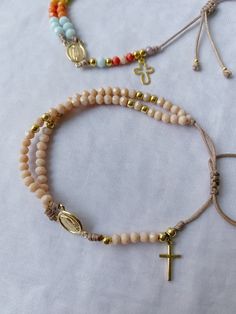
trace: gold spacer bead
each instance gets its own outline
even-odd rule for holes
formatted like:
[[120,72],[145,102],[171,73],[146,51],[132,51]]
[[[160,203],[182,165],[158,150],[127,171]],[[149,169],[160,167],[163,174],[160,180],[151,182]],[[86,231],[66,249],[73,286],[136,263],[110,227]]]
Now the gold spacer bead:
[[135,97],[136,98],[140,100],[144,100],[143,99],[144,94],[140,91],[137,91]]
[[106,58],[105,61],[105,63],[107,67],[111,67],[112,65],[112,59],[110,58]]
[[141,51],[140,49],[140,56],[142,57],[146,57],[146,51],[142,49]]
[[46,127],[50,129],[54,129],[55,125],[53,121],[47,121],[46,123]]
[[167,234],[164,232],[160,233],[159,233],[158,237],[159,241],[164,242],[167,240]]
[[141,112],[146,113],[148,112],[149,108],[147,105],[143,105],[141,108]]
[[112,238],[110,237],[105,236],[102,241],[104,241],[102,242],[106,245],[108,245],[112,243]]
[[130,99],[129,98],[127,105],[128,108],[134,108],[135,101],[134,101]]
[[88,62],[91,67],[96,67],[97,63],[96,59],[94,58],[90,58]]
[[140,58],[140,51],[135,51],[133,54],[133,55],[136,61],[137,60]]
[[34,133],[37,133],[38,132],[40,128],[39,125],[35,124],[31,127],[31,131]]
[[44,113],[41,117],[44,122],[46,122],[50,120],[51,118],[50,114],[48,113]]
[[158,97],[154,95],[152,95],[150,99],[151,104],[152,103],[156,103],[158,101]]
[[175,237],[177,233],[176,229],[171,227],[169,228],[168,228],[166,232],[169,237]]

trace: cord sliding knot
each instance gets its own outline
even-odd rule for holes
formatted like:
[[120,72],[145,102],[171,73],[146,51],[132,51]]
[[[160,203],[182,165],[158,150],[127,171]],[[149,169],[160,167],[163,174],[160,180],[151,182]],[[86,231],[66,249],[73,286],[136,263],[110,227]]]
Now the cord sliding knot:
[[211,195],[218,195],[219,193],[220,179],[220,175],[218,171],[216,170],[215,170],[211,172],[210,176],[211,180],[210,179],[211,191]]
[[218,4],[218,1],[216,0],[210,0],[202,7],[201,12],[201,14],[206,13],[208,14],[206,15],[211,15],[215,11]]
[[59,211],[60,211],[57,203],[53,202],[50,202],[44,213],[47,215],[50,220],[52,220],[56,221],[58,216]]

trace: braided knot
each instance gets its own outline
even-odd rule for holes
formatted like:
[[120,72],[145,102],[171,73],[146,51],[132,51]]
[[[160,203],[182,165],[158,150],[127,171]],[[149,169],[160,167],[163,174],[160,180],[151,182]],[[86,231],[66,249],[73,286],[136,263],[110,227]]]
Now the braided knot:
[[207,15],[208,15],[212,14],[215,10],[218,4],[218,1],[216,0],[210,0],[202,7],[201,12],[201,14],[207,13]]
[[47,215],[50,220],[52,220],[56,221],[58,216],[59,211],[60,211],[58,207],[58,206],[59,205],[54,202],[50,202],[44,213]]
[[210,175],[211,181],[210,179],[211,189],[211,195],[218,195],[219,193],[220,179],[220,175],[218,171],[217,170],[213,170]]

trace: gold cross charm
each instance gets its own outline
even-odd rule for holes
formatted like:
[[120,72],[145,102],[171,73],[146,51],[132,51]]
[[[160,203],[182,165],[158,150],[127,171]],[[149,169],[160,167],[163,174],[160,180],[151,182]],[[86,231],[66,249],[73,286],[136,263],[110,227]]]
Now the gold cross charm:
[[169,241],[167,242],[168,246],[168,253],[166,254],[160,254],[159,257],[162,258],[167,258],[168,260],[168,265],[167,280],[170,281],[172,280],[172,260],[176,259],[174,258],[179,258],[182,256],[180,255],[174,255],[173,253],[173,249],[172,251],[173,246],[172,242]]
[[139,76],[141,76],[140,78],[143,85],[147,85],[151,83],[151,80],[150,75],[154,73],[155,71],[156,70],[152,67],[148,66],[145,59],[144,58],[142,58],[138,60],[139,65],[140,66],[134,69],[134,73]]

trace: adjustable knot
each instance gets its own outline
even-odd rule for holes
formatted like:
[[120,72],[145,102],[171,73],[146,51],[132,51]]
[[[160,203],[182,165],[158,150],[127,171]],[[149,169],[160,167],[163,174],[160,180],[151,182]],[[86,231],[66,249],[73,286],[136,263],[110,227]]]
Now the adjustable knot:
[[201,14],[207,13],[207,15],[211,15],[215,10],[218,4],[218,1],[216,0],[209,0],[202,8],[201,10]]
[[218,195],[219,193],[220,179],[220,175],[218,171],[217,170],[213,170],[212,172],[211,170],[210,176],[211,194],[212,195]]
[[56,221],[58,216],[59,210],[60,212],[58,204],[54,202],[50,202],[44,213],[47,215],[50,220],[52,220]]

